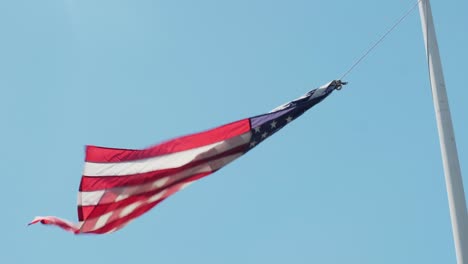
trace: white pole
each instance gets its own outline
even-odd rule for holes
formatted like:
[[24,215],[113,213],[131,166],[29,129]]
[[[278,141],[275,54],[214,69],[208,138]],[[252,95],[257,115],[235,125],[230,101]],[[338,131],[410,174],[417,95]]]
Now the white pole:
[[433,101],[436,115],[439,137],[447,190],[454,242],[458,264],[468,264],[468,220],[465,196],[453,128],[445,84],[439,52],[433,21],[432,13],[429,0],[420,0],[419,4],[419,8],[428,61],[431,86],[432,87]]

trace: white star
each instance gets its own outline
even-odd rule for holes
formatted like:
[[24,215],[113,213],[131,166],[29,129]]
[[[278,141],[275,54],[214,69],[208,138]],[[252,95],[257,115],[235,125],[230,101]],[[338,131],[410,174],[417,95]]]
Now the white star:
[[293,118],[290,116],[289,115],[286,119],[286,120],[288,123],[292,121]]
[[256,141],[252,141],[250,144],[250,147],[254,147],[257,143]]
[[254,128],[255,132],[256,133],[260,133],[260,126]]
[[268,134],[266,133],[268,132],[264,132],[262,135],[262,138],[266,138]]
[[276,126],[277,122],[275,121],[274,121],[270,124],[271,126],[271,128],[276,128]]

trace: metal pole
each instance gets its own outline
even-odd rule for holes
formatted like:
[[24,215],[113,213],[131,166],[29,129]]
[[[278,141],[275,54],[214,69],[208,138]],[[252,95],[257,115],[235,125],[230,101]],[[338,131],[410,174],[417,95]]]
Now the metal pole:
[[445,84],[433,20],[432,13],[429,0],[420,0],[419,4],[419,8],[425,42],[429,68],[429,72],[438,129],[441,150],[450,212],[456,255],[458,264],[468,264],[468,220],[465,196],[453,128]]

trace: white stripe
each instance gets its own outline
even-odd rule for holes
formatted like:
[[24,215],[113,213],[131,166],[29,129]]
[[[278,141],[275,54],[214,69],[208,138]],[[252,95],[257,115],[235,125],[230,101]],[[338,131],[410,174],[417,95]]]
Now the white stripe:
[[192,181],[190,182],[185,183],[181,186],[180,190],[182,190],[189,186],[194,182]]
[[127,206],[120,212],[119,217],[122,218],[126,216],[134,211],[141,205],[143,205],[143,202],[141,201],[137,201]]
[[99,191],[83,192],[79,192],[78,195],[78,204],[81,205],[93,205],[98,203],[102,196],[105,192],[105,190],[97,190]]
[[[129,197],[129,195],[127,194],[122,194],[118,195],[115,201],[116,202],[123,200]],[[88,204],[91,205],[96,205],[97,203],[93,204]]]
[[163,186],[169,181],[170,177],[168,176],[166,177],[165,177],[155,181],[153,181],[155,182],[151,185],[157,188],[159,188]]
[[322,96],[325,93],[326,89],[327,88],[320,88],[316,89],[316,90],[310,98],[309,100],[313,100],[312,99]]
[[104,226],[105,226],[110,218],[114,212],[115,211],[113,211],[106,213],[99,217],[95,224],[93,229],[92,230],[88,230],[91,231],[96,230]]
[[332,83],[333,82],[330,82],[326,84],[316,89],[316,90],[309,100],[311,100],[318,97],[322,96],[326,91],[328,88]]
[[[222,167],[241,156],[243,153],[237,153],[225,157],[210,161],[204,164],[191,168],[185,170],[175,174],[150,182],[138,185],[126,187],[121,187],[103,190],[88,192],[79,192],[79,197],[81,198],[78,205],[85,206],[96,205],[100,202],[102,204],[115,202],[123,200],[131,196],[155,190],[171,184],[193,175],[206,172],[211,172]],[[118,194],[117,198],[113,201],[101,201],[100,198],[104,192],[113,193],[111,192]],[[98,194],[101,194],[98,199]]]
[[166,195],[166,190],[162,190],[162,191],[150,197],[147,202],[150,203],[157,201],[164,197],[165,193]]
[[86,162],[85,165],[83,175],[92,177],[105,176],[122,176],[149,172],[153,171],[180,167],[194,161],[211,157],[229,150],[242,145],[250,141],[251,135],[250,131],[239,136],[205,146],[183,151],[141,160],[130,161],[126,162],[104,163],[100,163]]

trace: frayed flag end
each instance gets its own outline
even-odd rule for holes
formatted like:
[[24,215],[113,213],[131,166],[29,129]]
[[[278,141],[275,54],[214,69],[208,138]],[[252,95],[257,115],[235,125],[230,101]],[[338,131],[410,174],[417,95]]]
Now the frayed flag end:
[[54,225],[59,227],[65,230],[73,233],[76,234],[80,233],[80,227],[77,225],[66,220],[61,219],[53,216],[36,216],[29,224],[28,222],[28,226],[39,223],[46,225]]

